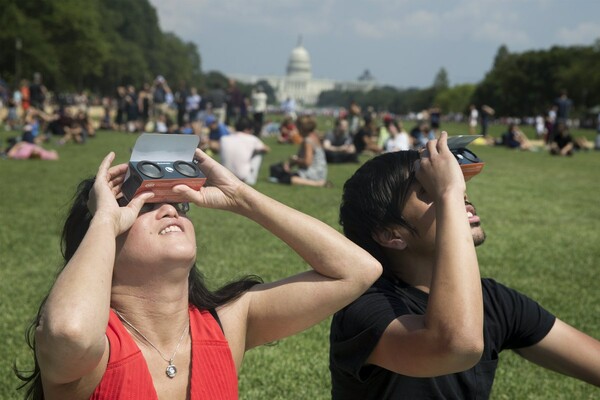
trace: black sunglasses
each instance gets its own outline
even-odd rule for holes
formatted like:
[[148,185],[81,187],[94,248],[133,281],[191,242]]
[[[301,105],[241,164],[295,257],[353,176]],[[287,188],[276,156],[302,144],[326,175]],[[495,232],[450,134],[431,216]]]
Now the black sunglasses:
[[[181,203],[166,203],[172,206],[176,209],[178,213],[182,214],[186,214],[190,209],[189,202],[183,202]],[[165,203],[145,203],[140,210],[140,214],[146,213],[152,211],[156,208]],[[122,198],[117,199],[117,203],[122,207],[127,205],[128,201],[124,197],[120,197]]]
[[[167,203],[175,208],[179,214],[187,214],[188,211],[189,213],[190,207],[188,202],[184,202],[182,203]],[[141,207],[140,212],[140,214],[146,213],[152,211],[160,206],[166,203],[146,203]]]

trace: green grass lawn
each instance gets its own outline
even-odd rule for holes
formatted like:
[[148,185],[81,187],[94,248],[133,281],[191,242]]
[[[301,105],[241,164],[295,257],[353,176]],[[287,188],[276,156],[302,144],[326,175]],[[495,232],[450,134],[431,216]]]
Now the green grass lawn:
[[[546,151],[522,152],[501,148],[470,146],[486,163],[483,173],[469,181],[468,188],[471,199],[477,207],[488,235],[487,243],[478,249],[482,275],[494,278],[529,295],[561,319],[600,339],[600,271],[598,265],[600,258],[600,152],[583,152],[569,158],[552,158]],[[76,184],[83,178],[94,174],[102,157],[111,150],[117,152],[117,162],[126,162],[137,135],[102,131],[86,145],[71,144],[58,148],[61,159],[57,162],[0,160],[0,335],[4,356],[0,368],[0,399],[20,398],[15,389],[18,383],[11,370],[14,361],[22,368],[31,367],[31,358],[24,341],[24,332],[37,310],[40,300],[47,292],[60,264],[59,239],[61,225]],[[198,245],[198,266],[207,275],[211,288],[247,273],[255,273],[270,281],[304,270],[306,266],[292,251],[261,228],[237,216],[214,210],[195,209],[189,214],[196,226]],[[240,378],[240,398],[245,399],[329,399],[328,344],[328,320],[306,332],[248,352]],[[492,399],[590,399],[599,397],[599,389],[533,366],[508,351],[502,354]],[[274,151],[265,158],[257,190],[316,217],[337,228],[337,213],[343,182],[355,171],[356,165],[330,165],[329,175],[335,186],[331,189],[277,185],[266,182],[267,166],[295,152],[295,146],[278,145],[270,137],[267,141]],[[467,133],[466,125],[444,124],[451,134]],[[490,133],[498,135],[502,128],[494,125]],[[584,134],[592,139],[594,133],[574,131],[575,135]],[[12,133],[2,132],[0,138],[3,142]],[[531,138],[533,130],[526,129]]]

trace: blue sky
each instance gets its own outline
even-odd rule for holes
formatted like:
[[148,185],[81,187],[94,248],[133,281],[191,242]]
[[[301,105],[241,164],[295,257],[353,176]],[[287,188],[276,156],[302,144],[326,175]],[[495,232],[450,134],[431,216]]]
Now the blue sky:
[[441,67],[446,68],[451,85],[479,82],[490,69],[497,50],[504,43],[511,52],[547,49],[553,46],[592,45],[600,35],[600,1],[591,0],[338,0],[149,0],[157,8],[161,29],[175,33],[184,40],[193,42],[199,47],[203,71],[218,70],[227,73],[241,73],[259,75],[283,75],[291,51],[302,34],[303,44],[310,54],[314,77],[341,80],[353,80],[368,68],[379,82],[403,88],[430,86]]

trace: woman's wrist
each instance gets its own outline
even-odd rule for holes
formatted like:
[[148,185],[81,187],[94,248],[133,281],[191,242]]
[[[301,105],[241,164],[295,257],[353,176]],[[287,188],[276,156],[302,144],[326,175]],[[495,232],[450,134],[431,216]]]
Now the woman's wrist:
[[90,223],[90,228],[92,227],[102,229],[109,229],[113,233],[116,238],[119,234],[119,229],[118,224],[114,217],[107,213],[98,212],[94,214],[94,215]]

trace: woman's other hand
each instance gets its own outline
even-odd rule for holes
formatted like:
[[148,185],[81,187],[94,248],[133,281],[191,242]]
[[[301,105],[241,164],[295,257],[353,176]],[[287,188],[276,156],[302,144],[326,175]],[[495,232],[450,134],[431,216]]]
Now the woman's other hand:
[[203,187],[198,192],[186,185],[178,185],[173,188],[174,192],[182,195],[190,202],[201,207],[220,209],[234,211],[242,204],[242,192],[249,187],[226,168],[199,149],[196,149],[195,157],[198,161],[198,167],[203,172],[207,179]]
[[150,192],[144,192],[135,197],[127,205],[121,208],[117,202],[117,198],[122,197],[121,188],[128,167],[126,163],[111,167],[110,166],[115,156],[114,152],[110,152],[103,160],[99,167],[94,184],[90,192],[88,202],[88,207],[95,219],[104,218],[113,224],[117,236],[126,231],[132,226],[138,215],[141,208],[148,199],[152,198],[154,194]]

